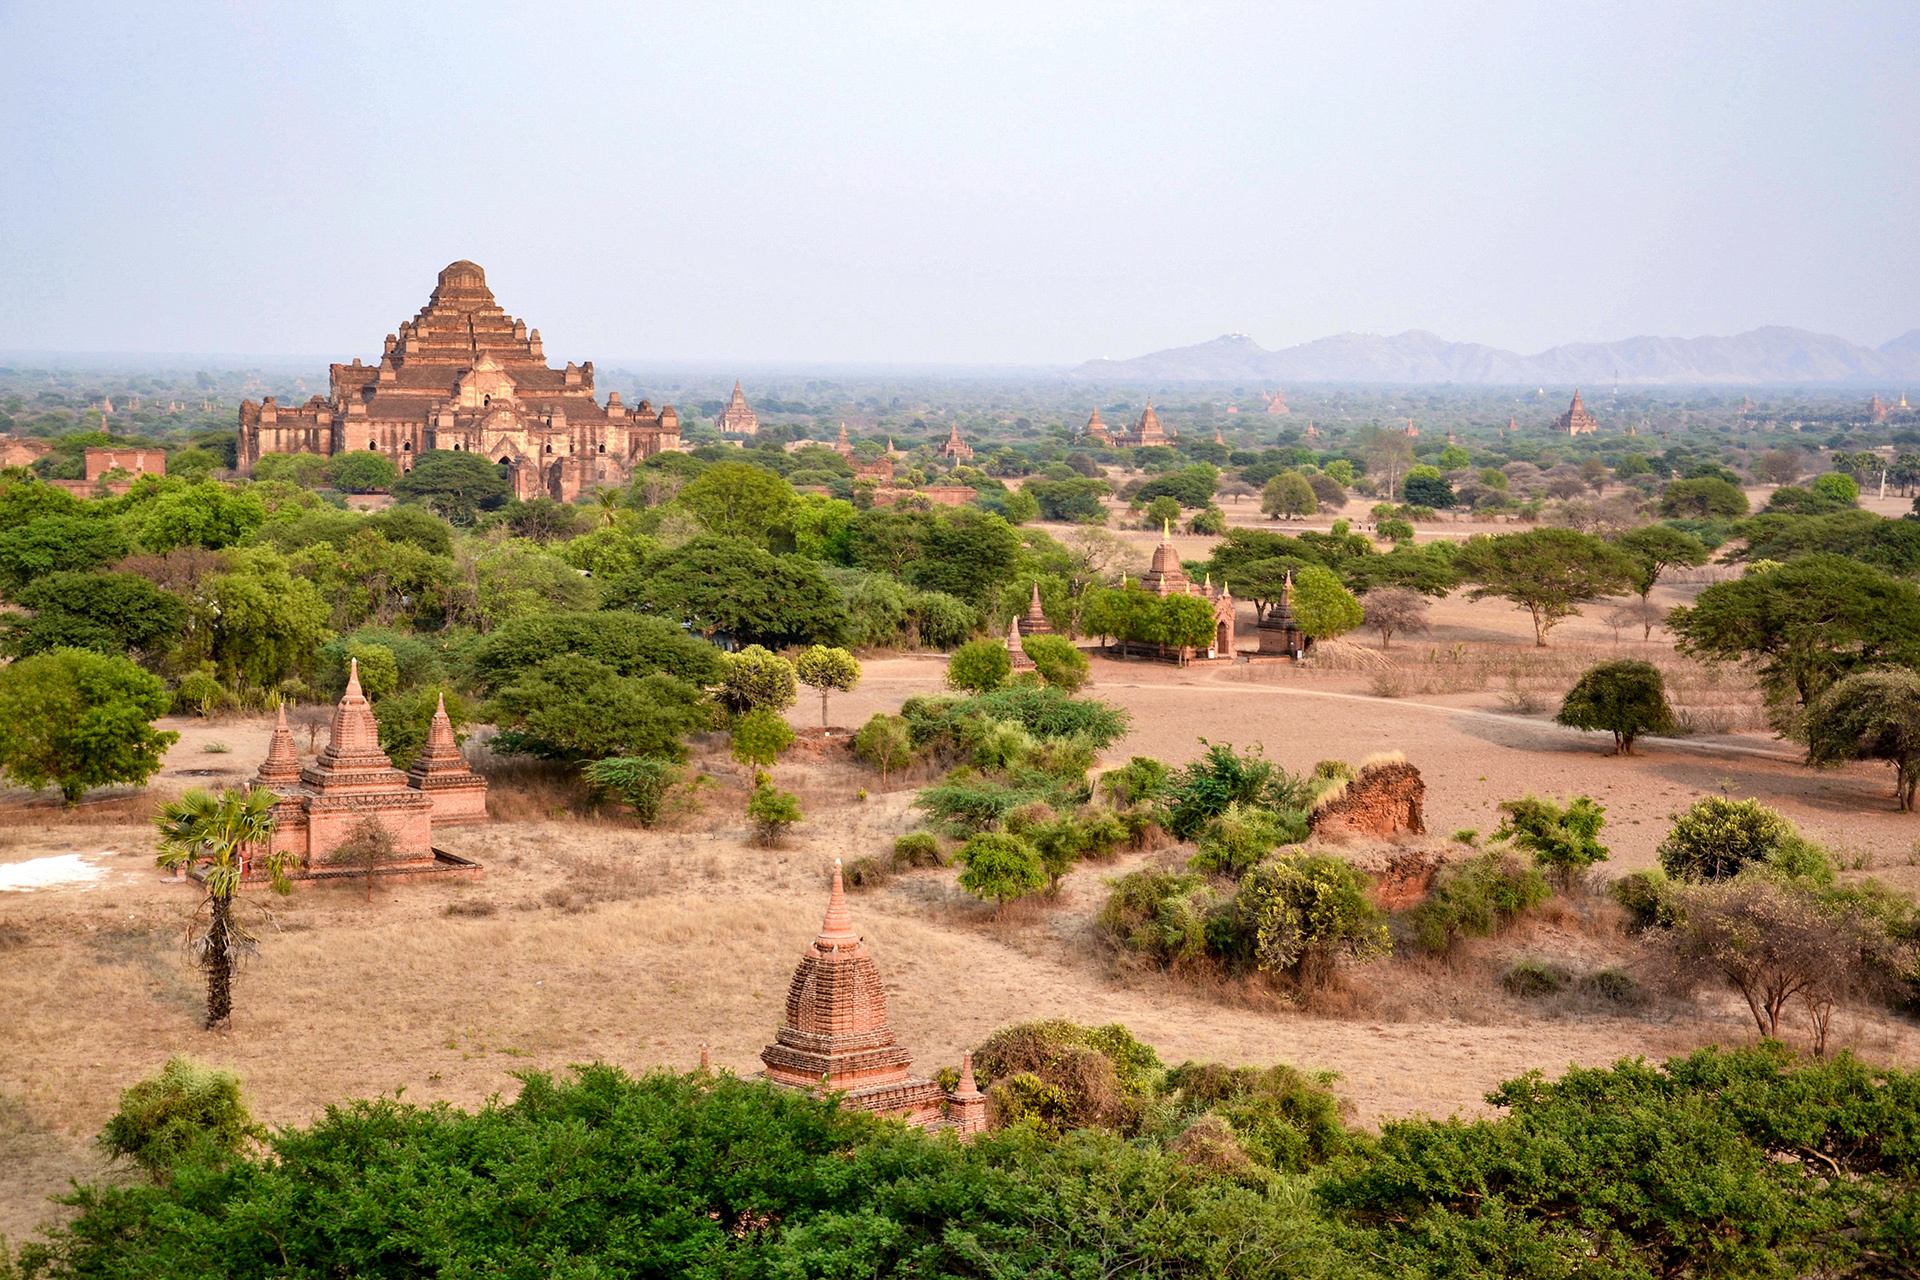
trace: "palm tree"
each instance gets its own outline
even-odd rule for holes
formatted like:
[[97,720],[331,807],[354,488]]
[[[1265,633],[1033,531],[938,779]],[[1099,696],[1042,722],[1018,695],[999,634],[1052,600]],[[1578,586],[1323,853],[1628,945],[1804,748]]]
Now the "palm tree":
[[612,527],[617,523],[621,504],[621,494],[617,489],[601,488],[594,491],[594,496],[601,522],[606,527]]
[[[267,843],[274,824],[273,808],[280,797],[258,786],[247,793],[232,789],[217,796],[202,788],[193,788],[163,806],[154,822],[160,833],[157,862],[162,868],[181,872],[204,867],[203,882],[211,919],[205,932],[190,943],[196,958],[209,969],[206,1029],[215,1029],[230,1020],[232,971],[237,956],[255,949],[253,940],[233,917],[232,900],[249,868],[248,850]],[[292,889],[286,870],[292,852],[284,850],[251,860],[253,869],[266,872],[275,892],[286,894]]]

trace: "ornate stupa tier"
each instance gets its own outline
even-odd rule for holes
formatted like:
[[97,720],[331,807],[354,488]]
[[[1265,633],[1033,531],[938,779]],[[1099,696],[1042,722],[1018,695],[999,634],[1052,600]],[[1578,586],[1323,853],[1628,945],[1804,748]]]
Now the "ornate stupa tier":
[[1026,613],[1019,626],[1020,634],[1025,635],[1050,634],[1054,629],[1045,615],[1041,600],[1037,581],[1033,584],[1030,602]]
[[473,773],[461,752],[442,694],[431,722],[427,745],[410,765],[406,775],[409,785],[430,796],[434,802],[433,820],[436,826],[486,821],[486,779]]
[[351,662],[348,684],[334,714],[328,746],[302,774],[302,783],[323,794],[336,791],[400,790],[406,788],[406,779],[379,746],[377,720],[357,678],[357,660]]
[[283,702],[279,709],[276,725],[271,737],[268,754],[256,773],[255,784],[279,792],[284,792],[297,788],[301,780],[302,771]]

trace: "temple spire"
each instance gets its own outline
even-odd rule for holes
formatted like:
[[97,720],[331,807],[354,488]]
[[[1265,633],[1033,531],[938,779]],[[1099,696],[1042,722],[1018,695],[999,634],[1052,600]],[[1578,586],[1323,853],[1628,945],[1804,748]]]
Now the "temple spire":
[[[844,892],[841,861],[836,858],[834,862],[829,902],[816,942],[816,946],[826,943],[834,943],[857,940],[858,936],[853,930]],[[823,946],[821,950],[833,950],[832,946]]]

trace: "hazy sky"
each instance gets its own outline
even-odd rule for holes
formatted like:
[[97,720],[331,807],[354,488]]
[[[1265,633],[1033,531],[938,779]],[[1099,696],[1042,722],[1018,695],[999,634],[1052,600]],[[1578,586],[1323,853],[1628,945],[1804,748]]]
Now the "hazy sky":
[[1271,348],[1345,330],[1425,330],[1520,349],[1649,333],[1695,336],[1780,322],[1877,344],[1920,323],[1920,4],[1279,4],[534,4],[0,3],[0,348],[377,356],[380,338],[422,305],[439,268],[461,256],[480,261],[504,307],[539,328],[557,359],[1056,363],[1131,355],[1242,330]]

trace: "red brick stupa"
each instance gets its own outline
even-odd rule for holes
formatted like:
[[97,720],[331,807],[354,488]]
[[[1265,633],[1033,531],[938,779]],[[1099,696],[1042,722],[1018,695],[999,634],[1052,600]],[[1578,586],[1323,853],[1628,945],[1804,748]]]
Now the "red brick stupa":
[[1024,617],[1020,622],[1019,629],[1021,635],[1051,634],[1055,630],[1045,616],[1037,581],[1033,585],[1030,603]]
[[787,997],[784,1024],[761,1054],[767,1080],[788,1087],[845,1092],[844,1106],[900,1117],[917,1124],[941,1123],[947,1096],[936,1082],[910,1073],[911,1055],[897,1042],[887,1023],[884,987],[870,953],[850,922],[839,865],[836,859],[828,908],[819,932],[794,973]]
[[432,798],[432,822],[435,827],[486,822],[486,780],[472,772],[461,753],[442,693],[433,717],[426,746],[407,771],[408,785]]

